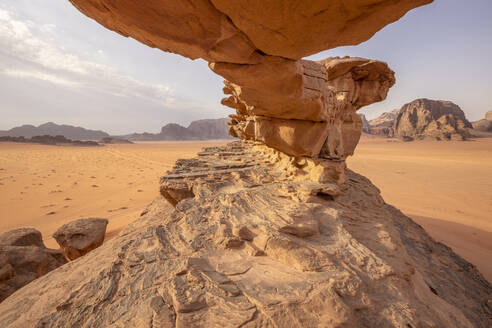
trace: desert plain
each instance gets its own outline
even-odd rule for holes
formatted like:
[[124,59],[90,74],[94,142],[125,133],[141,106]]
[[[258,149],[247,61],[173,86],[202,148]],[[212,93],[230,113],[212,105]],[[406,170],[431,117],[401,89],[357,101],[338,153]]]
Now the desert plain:
[[[8,143],[0,143],[0,233],[19,227],[33,227],[41,231],[48,247],[57,248],[57,244],[51,236],[61,225],[75,219],[83,217],[101,217],[109,220],[106,239],[110,239],[129,223],[138,218],[146,205],[158,196],[158,178],[172,167],[177,158],[192,158],[203,146],[224,144],[228,141],[202,141],[198,142],[144,142],[127,145],[109,145],[102,147],[69,147]],[[411,217],[435,239],[448,245],[458,254],[475,265],[488,280],[492,280],[492,138],[479,138],[468,141],[419,141],[407,143],[385,138],[363,136],[354,155],[346,161],[349,168],[367,177],[380,189],[385,200]]]

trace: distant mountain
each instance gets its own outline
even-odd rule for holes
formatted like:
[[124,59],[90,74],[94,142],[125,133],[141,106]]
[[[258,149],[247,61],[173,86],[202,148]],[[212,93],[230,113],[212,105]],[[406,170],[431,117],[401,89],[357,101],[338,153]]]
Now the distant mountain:
[[481,120],[473,122],[472,123],[474,130],[485,132],[492,132],[492,110],[490,111],[489,111],[485,114],[485,118]]
[[69,139],[78,140],[99,140],[110,136],[106,132],[95,130],[89,130],[81,127],[77,127],[69,125],[60,125],[50,122],[38,126],[30,125],[24,125],[5,131],[0,131],[0,136],[21,137],[30,138],[34,136],[46,135],[53,136],[62,136]]
[[369,121],[369,125],[372,127],[382,127],[380,126],[388,127],[392,127],[397,116],[398,116],[400,109],[396,109],[390,112],[386,112],[382,114],[378,117]]
[[399,138],[405,140],[425,139],[428,138],[438,140],[464,140],[471,135],[468,129],[473,129],[472,124],[466,119],[465,114],[459,106],[449,101],[424,99],[417,99],[403,106],[400,110],[394,122],[393,127],[394,135]]
[[199,140],[222,139],[229,139],[233,138],[229,134],[228,129],[229,131],[228,124],[229,118],[223,118],[219,119],[208,119],[193,121],[188,127],[184,127],[178,124],[172,123],[166,125],[161,128],[161,132],[156,134],[148,133],[126,135],[121,137],[134,141],[162,141],[167,140],[171,141],[186,140]]

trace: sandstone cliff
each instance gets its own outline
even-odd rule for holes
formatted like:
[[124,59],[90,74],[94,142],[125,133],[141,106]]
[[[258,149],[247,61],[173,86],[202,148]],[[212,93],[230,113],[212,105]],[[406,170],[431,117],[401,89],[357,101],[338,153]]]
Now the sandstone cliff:
[[417,99],[412,102],[407,104],[402,107],[396,119],[393,127],[395,136],[400,138],[409,140],[429,138],[439,140],[463,140],[470,136],[468,129],[472,128],[471,123],[467,120],[463,111],[454,103],[446,101],[423,99]]

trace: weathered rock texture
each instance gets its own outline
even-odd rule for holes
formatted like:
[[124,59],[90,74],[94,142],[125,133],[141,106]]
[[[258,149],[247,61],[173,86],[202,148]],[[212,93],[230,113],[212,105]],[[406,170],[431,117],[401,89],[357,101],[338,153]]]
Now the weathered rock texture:
[[337,46],[357,44],[366,40],[383,27],[397,20],[411,9],[432,2],[432,0],[393,0],[327,1],[319,0],[306,2],[294,0],[273,1],[245,0],[230,1],[222,0],[158,1],[137,2],[129,0],[108,1],[100,0],[69,0],[83,13],[124,36],[130,36],[147,45],[195,59],[204,58],[214,72],[226,78],[224,92],[231,95],[222,103],[237,110],[237,115],[232,115],[231,134],[247,140],[255,140],[294,156],[320,157],[334,159],[343,159],[352,153],[360,136],[361,122],[355,111],[361,107],[385,99],[388,89],[394,84],[394,74],[385,63],[359,58],[331,58],[318,62],[304,60],[300,58]]
[[400,138],[409,140],[429,138],[439,140],[463,140],[470,136],[468,129],[472,128],[471,123],[467,120],[463,111],[455,104],[449,101],[422,99],[418,99],[403,106],[394,122],[394,135]]
[[62,254],[58,251],[46,248],[42,240],[42,236],[40,232],[31,228],[22,228],[6,232],[0,235],[0,302],[4,301],[6,298],[20,288],[60,266],[67,262]]
[[345,184],[311,182],[309,164],[302,159],[293,162],[289,157],[260,145],[237,142],[226,147],[208,148],[197,158],[177,161],[175,169],[162,179],[161,191],[175,188],[168,182],[180,180],[194,195],[184,193],[173,208],[162,197],[150,205],[140,218],[114,238],[89,254],[54,271],[18,291],[0,305],[0,327],[329,327],[485,327],[492,325],[491,286],[473,266],[427,235],[423,229],[397,210],[383,201],[377,188],[364,177],[348,170]]
[[249,67],[238,67],[227,64],[213,64],[212,69],[230,81],[240,81],[236,84],[226,81],[224,92],[232,95],[223,100],[223,104],[236,109],[237,115],[231,115],[231,134],[242,139],[260,141],[269,146],[290,155],[334,159],[344,159],[353,153],[361,134],[362,121],[355,111],[366,105],[385,99],[389,88],[395,83],[394,74],[385,63],[361,58],[329,58],[320,62],[306,61],[268,63],[277,66],[282,75],[274,73],[263,75],[261,66]]
[[53,235],[55,239],[60,246],[67,259],[74,260],[88,253],[103,244],[108,220],[99,218],[87,218],[85,219],[79,219],[68,223],[59,228]]
[[478,131],[487,132],[492,132],[492,111],[488,111],[486,114],[484,119],[478,121],[472,122],[473,129]]

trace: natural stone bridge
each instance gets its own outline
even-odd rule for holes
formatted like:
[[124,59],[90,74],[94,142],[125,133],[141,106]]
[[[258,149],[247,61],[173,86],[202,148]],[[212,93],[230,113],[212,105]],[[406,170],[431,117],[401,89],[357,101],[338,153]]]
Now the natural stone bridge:
[[208,61],[211,69],[226,79],[224,93],[230,96],[221,102],[225,105],[234,108],[237,113],[231,116],[230,134],[242,139],[258,141],[292,156],[342,160],[353,153],[361,133],[361,121],[355,110],[386,98],[388,90],[395,82],[394,74],[385,63],[361,58],[328,58],[319,62],[301,59],[324,50],[346,45],[354,45],[367,40],[384,26],[397,20],[411,9],[432,2],[432,0],[362,0],[358,1],[326,0],[305,1],[291,0],[275,1],[253,0],[189,0],[185,1],[69,0],[83,13],[122,35],[131,37],[147,45],[194,59],[201,58]]

